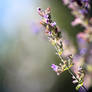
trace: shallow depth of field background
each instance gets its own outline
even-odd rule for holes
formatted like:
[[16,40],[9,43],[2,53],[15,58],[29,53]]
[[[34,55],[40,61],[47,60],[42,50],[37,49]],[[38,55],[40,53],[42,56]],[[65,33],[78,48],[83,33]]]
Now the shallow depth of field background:
[[80,30],[81,32],[83,28],[79,26],[75,27],[72,27],[70,23],[73,19],[73,17],[70,13],[70,11],[67,7],[63,5],[61,0],[0,0],[0,92],[77,92],[75,91],[75,87],[72,83],[72,80],[71,75],[67,72],[65,72],[59,76],[57,76],[55,72],[50,68],[50,65],[54,63],[56,64],[60,62],[59,58],[58,57],[55,53],[55,49],[53,47],[48,41],[42,30],[41,26],[39,25],[40,17],[37,13],[37,7],[40,7],[44,9],[48,7],[52,8],[52,16],[53,20],[55,20],[59,26],[61,28],[66,32],[67,32],[70,37],[70,38],[74,43],[77,49],[76,40],[76,35]]

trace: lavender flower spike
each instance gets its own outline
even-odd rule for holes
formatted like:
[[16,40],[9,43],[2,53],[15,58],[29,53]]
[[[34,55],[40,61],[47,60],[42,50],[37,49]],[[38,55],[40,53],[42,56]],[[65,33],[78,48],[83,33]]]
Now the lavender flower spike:
[[[56,49],[56,53],[59,57],[61,59],[61,63],[58,65],[52,64],[51,67],[57,74],[58,75],[59,75],[63,72],[67,70],[68,70],[71,75],[74,76],[74,80],[77,80],[78,85],[77,86],[77,91],[82,85],[83,87],[83,81],[84,75],[83,77],[84,74],[85,73],[80,70],[80,72],[79,70],[77,75],[71,68],[73,65],[72,55],[65,56],[63,55],[62,54],[64,50],[63,48],[62,39],[61,32],[58,28],[55,21],[54,23],[51,18],[51,12],[50,8],[48,8],[44,11],[40,9],[39,11],[38,9],[38,13],[42,18],[41,23],[45,28],[45,33],[48,37],[48,38],[51,43],[55,48]],[[48,19],[48,23],[47,21]]]

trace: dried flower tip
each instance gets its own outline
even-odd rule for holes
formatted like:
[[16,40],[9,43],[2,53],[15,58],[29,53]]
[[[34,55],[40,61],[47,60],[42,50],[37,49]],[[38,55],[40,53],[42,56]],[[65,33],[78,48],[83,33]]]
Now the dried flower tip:
[[42,10],[41,9],[40,7],[38,8],[37,9],[38,12]]

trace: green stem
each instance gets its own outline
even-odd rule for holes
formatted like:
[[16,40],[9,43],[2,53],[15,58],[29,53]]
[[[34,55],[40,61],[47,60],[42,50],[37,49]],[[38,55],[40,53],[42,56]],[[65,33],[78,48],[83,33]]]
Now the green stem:
[[[72,71],[72,69],[67,66],[68,70],[68,71],[71,75],[75,77],[75,78],[78,82],[79,84],[80,80],[77,78],[76,74]],[[82,88],[87,92],[88,92],[84,85],[82,85]],[[64,60],[62,56],[59,56],[59,57],[61,60],[63,64],[64,64],[62,60]],[[56,51],[57,51],[58,47],[57,49],[57,45],[55,45]]]
[[[73,70],[69,68],[68,70],[71,75],[75,77],[75,78],[79,83],[79,79],[75,76],[77,75],[72,71]],[[88,92],[88,91],[83,84],[82,87],[86,92]]]

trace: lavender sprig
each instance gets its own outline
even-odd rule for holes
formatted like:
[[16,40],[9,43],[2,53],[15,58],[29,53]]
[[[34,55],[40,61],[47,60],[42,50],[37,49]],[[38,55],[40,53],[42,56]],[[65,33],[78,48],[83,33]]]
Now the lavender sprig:
[[[91,85],[89,81],[88,83],[88,79],[92,80],[91,79],[92,69],[92,63],[90,63],[92,59],[92,57],[91,59],[92,53],[90,53],[92,50],[91,46],[92,47],[91,43],[92,45],[92,16],[90,16],[90,14],[92,11],[92,0],[63,0],[64,4],[68,6],[68,8],[70,8],[72,12],[72,14],[73,14],[75,18],[73,22],[72,23],[71,22],[72,26],[76,26],[76,25],[80,24],[85,28],[84,31],[77,34],[78,43],[79,51],[79,55],[77,52],[77,56],[81,57],[79,58],[77,58],[77,59],[78,62],[75,61],[77,60],[73,61],[77,64],[75,64],[74,68],[76,72],[77,71],[76,66],[77,68],[78,64],[81,64],[83,68],[84,68],[86,72],[85,73],[84,79],[84,83],[87,88],[91,86],[92,86],[92,83]],[[79,41],[80,39],[81,41],[81,42]],[[76,55],[75,56],[76,58]],[[89,77],[91,78],[88,78]]]
[[62,54],[64,50],[63,48],[62,37],[61,32],[56,24],[56,22],[53,22],[51,18],[51,12],[50,8],[47,8],[44,12],[41,8],[37,8],[39,9],[37,10],[39,15],[43,18],[42,19],[40,23],[45,27],[45,33],[48,37],[48,38],[51,43],[55,48],[56,49],[56,53],[59,57],[61,59],[61,63],[58,65],[52,64],[51,68],[58,74],[56,75],[59,75],[63,72],[67,70],[69,71],[69,72],[72,76],[74,80],[73,82],[75,83],[79,83],[78,84],[76,88],[77,90],[81,87],[84,87],[85,88],[83,85],[84,72],[81,67],[81,69],[79,69],[78,73],[74,73],[74,72],[71,68],[73,65],[73,60],[71,59],[73,59],[72,55],[65,56],[63,55]]
[[90,5],[91,1],[92,0],[63,0],[64,4],[69,6],[67,7],[70,8],[72,11],[72,13],[75,17],[74,21],[72,22],[72,26],[77,26],[75,25],[81,24],[84,28],[85,26],[85,31],[80,33],[81,34],[77,34],[80,35],[81,38],[89,42],[92,42],[92,17],[88,17],[90,9],[92,6]]

